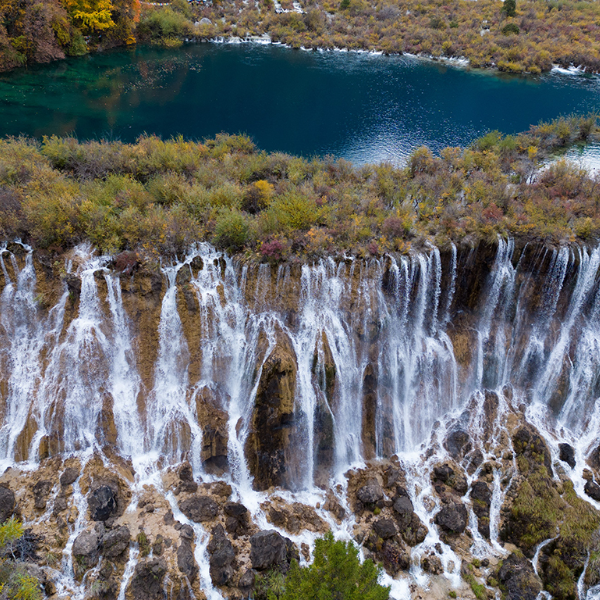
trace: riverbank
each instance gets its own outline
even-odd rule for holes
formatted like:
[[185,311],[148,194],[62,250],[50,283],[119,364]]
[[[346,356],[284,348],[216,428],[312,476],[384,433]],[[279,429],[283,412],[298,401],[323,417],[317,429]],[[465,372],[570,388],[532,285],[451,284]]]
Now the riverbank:
[[447,58],[467,60],[471,66],[497,69],[506,72],[535,74],[552,70],[554,66],[565,69],[580,67],[587,72],[599,72],[600,29],[591,23],[599,19],[600,9],[596,6],[572,2],[548,4],[541,8],[538,2],[519,1],[514,16],[508,16],[503,3],[492,0],[474,3],[465,1],[439,5],[435,3],[410,0],[394,3],[383,0],[370,4],[357,0],[347,0],[340,4],[328,2],[307,6],[294,3],[248,4],[241,1],[199,6],[195,15],[198,20],[204,19],[201,35],[205,38],[258,36],[269,35],[272,41],[283,43],[293,48],[358,50],[391,54],[405,53],[442,59]]
[[142,43],[176,46],[186,40],[244,39],[267,40],[297,49],[339,49],[394,54],[409,54],[437,59],[466,60],[471,67],[496,69],[503,72],[537,74],[557,69],[576,69],[592,73],[600,71],[600,9],[595,3],[586,4],[566,1],[548,3],[542,7],[534,0],[519,0],[514,14],[508,14],[502,1],[486,0],[475,3],[465,0],[439,5],[433,1],[405,0],[398,4],[383,0],[368,4],[362,0],[347,0],[314,4],[286,1],[281,3],[270,0],[254,3],[238,0],[189,4],[183,0],[177,0],[168,6],[140,3],[136,0],[97,0],[87,8],[89,14],[84,20],[76,2],[69,2],[64,7],[55,0],[41,0],[42,10],[32,25],[33,0],[26,0],[24,9],[19,10],[9,1],[0,10],[4,20],[0,30],[0,71],[36,63],[42,63],[123,45]]
[[574,117],[532,127],[527,133],[506,137],[493,131],[466,149],[446,148],[436,157],[427,147],[416,150],[402,169],[386,163],[356,167],[343,160],[302,158],[259,151],[247,137],[221,135],[201,143],[145,137],[133,144],[52,137],[43,140],[9,139],[0,142],[0,238],[20,238],[37,247],[57,253],[85,240],[107,253],[141,250],[163,256],[181,253],[194,242],[206,240],[226,250],[246,253],[247,257],[276,262],[290,257],[307,258],[347,253],[363,257],[424,247],[431,243],[447,248],[450,243],[472,244],[505,236],[558,244],[593,241],[600,233],[600,191],[593,175],[562,160],[549,165],[543,161],[573,144],[596,140],[599,133],[596,117]]

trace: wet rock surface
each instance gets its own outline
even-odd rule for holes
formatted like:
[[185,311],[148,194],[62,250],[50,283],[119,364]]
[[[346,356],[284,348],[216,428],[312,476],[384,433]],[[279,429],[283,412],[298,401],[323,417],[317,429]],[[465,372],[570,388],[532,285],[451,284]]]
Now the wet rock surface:
[[[579,583],[586,590],[600,582],[599,552],[600,450],[572,446],[538,430],[523,417],[530,398],[510,385],[500,389],[495,374],[499,335],[509,331],[512,312],[504,331],[491,322],[489,340],[478,340],[481,310],[490,297],[488,285],[463,271],[469,265],[484,278],[498,272],[509,278],[518,261],[531,261],[528,249],[494,270],[495,247],[485,249],[486,267],[478,250],[457,253],[457,293],[447,306],[452,252],[441,253],[442,278],[436,319],[449,309],[453,378],[451,385],[440,376],[446,368],[438,351],[432,364],[414,363],[434,376],[442,401],[454,402],[443,417],[428,402],[425,376],[407,384],[420,387],[411,412],[394,422],[389,365],[378,363],[380,344],[388,343],[386,327],[401,335],[402,329],[372,316],[365,318],[361,295],[370,293],[355,258],[334,265],[352,281],[339,301],[355,317],[348,339],[362,353],[356,381],[347,382],[336,341],[328,332],[317,333],[307,369],[289,332],[301,321],[301,265],[262,265],[260,273],[249,263],[245,301],[268,312],[277,301],[285,306],[284,326],[260,333],[246,376],[259,394],[240,421],[231,425],[226,408],[237,399],[228,395],[228,356],[216,356],[211,387],[202,387],[201,358],[211,348],[200,329],[197,281],[191,279],[206,263],[199,259],[177,275],[177,307],[189,353],[190,410],[197,422],[174,422],[162,443],[155,480],[147,481],[131,460],[116,453],[118,407],[106,392],[98,422],[98,453],[62,455],[66,440],[54,429],[39,443],[40,466],[34,470],[7,469],[0,480],[0,521],[15,514],[31,532],[23,546],[23,562],[37,568],[48,596],[60,600],[52,579],[71,540],[75,576],[90,600],[118,598],[128,568],[127,600],[167,597],[172,600],[204,598],[206,580],[199,576],[200,565],[224,597],[233,600],[259,595],[258,585],[272,570],[286,572],[293,557],[311,558],[309,542],[331,528],[348,535],[391,576],[404,581],[413,600],[484,597],[535,598],[543,587],[557,600],[579,600]],[[162,303],[169,281],[159,267],[152,269],[137,260],[120,274],[124,310],[136,337],[135,359],[142,385],[136,405],[145,410],[154,384]],[[410,315],[417,311],[422,267],[406,255],[373,258],[368,269],[383,269],[388,280],[382,292],[397,302],[408,289]],[[315,390],[314,468],[316,489],[309,502],[298,482],[308,456],[306,414],[299,410],[297,389],[302,382]],[[236,435],[242,441],[254,487],[265,495],[250,498],[236,482],[238,465],[227,455]],[[346,384],[353,388],[360,431],[345,431],[339,418]],[[76,276],[65,309],[65,330],[77,317],[89,283]],[[482,365],[482,387],[471,397],[453,398],[452,386],[466,390],[474,378],[479,341],[486,352]],[[51,256],[37,274],[43,294],[58,301],[65,289],[47,283],[55,260]],[[15,444],[17,460],[26,460],[37,431],[32,419]],[[104,316],[111,314],[105,271],[93,275]],[[548,406],[558,412],[569,380],[563,368]],[[350,456],[357,446],[360,467],[340,475],[334,471],[342,454]],[[231,303],[222,279],[217,278],[210,313]],[[196,564],[197,531],[210,535],[204,565]],[[423,327],[429,337],[416,341],[431,350],[437,344],[428,307]],[[520,300],[543,307],[544,290],[538,285]],[[414,436],[413,455],[395,454],[405,444],[408,433]],[[337,456],[336,437],[348,433],[348,446]],[[569,310],[569,298],[562,298],[556,307],[561,319]],[[215,272],[226,270],[224,257],[213,261]],[[527,273],[512,281],[516,290],[525,286]],[[501,300],[496,310],[514,311],[514,304]],[[432,420],[420,431],[419,411]],[[543,543],[538,554],[538,578],[530,561]],[[15,281],[13,264],[5,260],[8,276]],[[427,573],[427,590],[416,582]],[[432,261],[428,276],[433,283],[436,270]],[[397,273],[408,273],[407,289]],[[563,286],[572,293],[576,278]],[[573,345],[565,362],[575,360]],[[107,370],[93,375],[104,382]],[[112,322],[101,330],[110,337]],[[287,275],[295,288],[285,289]],[[261,284],[272,290],[260,296]],[[64,407],[56,406],[57,423]],[[558,335],[559,321],[549,335]],[[585,484],[578,480],[583,465]],[[48,316],[41,304],[35,311]],[[330,294],[315,303],[329,302]],[[500,539],[490,539],[499,529]]]
[[252,568],[257,570],[276,569],[284,572],[288,570],[291,559],[298,556],[291,539],[281,536],[277,531],[261,531],[250,538],[251,549],[250,553],[250,557]]
[[194,496],[185,500],[180,503],[180,510],[191,520],[198,523],[206,522],[213,519],[219,513],[219,506],[210,496]]

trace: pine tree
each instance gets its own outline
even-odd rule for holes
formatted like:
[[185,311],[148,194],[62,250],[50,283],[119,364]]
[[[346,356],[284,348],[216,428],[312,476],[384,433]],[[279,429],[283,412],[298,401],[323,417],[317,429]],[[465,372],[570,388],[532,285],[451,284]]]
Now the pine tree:
[[376,566],[370,559],[361,564],[356,546],[351,542],[335,541],[332,533],[328,532],[323,538],[316,540],[313,563],[309,566],[301,569],[294,560],[287,577],[285,591],[279,600],[303,600],[319,598],[325,600],[388,600],[390,588],[378,584],[378,579],[381,573],[381,567]]

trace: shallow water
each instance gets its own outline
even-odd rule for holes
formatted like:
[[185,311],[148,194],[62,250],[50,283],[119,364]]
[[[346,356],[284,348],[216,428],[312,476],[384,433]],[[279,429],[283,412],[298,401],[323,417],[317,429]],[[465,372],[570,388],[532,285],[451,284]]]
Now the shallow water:
[[359,163],[388,160],[401,163],[414,148],[425,144],[437,150],[449,145],[465,145],[488,130],[497,129],[508,134],[525,130],[530,124],[567,114],[600,110],[600,80],[595,77],[554,73],[539,77],[506,76],[410,57],[389,57],[341,52],[303,52],[271,45],[241,44],[188,44],[178,49],[138,48],[108,52],[20,70],[0,75],[0,135],[26,135],[73,134],[82,139],[103,137],[131,141],[144,132],[168,137],[179,134],[196,140],[223,132],[249,134],[261,149],[311,156],[332,154]]

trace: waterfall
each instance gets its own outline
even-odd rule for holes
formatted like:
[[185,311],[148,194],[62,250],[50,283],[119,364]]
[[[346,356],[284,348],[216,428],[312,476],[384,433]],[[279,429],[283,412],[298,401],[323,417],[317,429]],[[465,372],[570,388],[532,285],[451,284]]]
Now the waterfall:
[[[96,255],[89,246],[78,247],[60,270],[64,281],[43,282],[34,251],[26,245],[0,247],[0,265],[4,284],[0,292],[0,460],[4,467],[60,454],[85,456],[115,450],[136,465],[138,488],[170,466],[189,459],[196,477],[208,483],[223,478],[267,526],[260,504],[266,498],[253,490],[255,474],[249,457],[259,396],[275,414],[281,376],[293,384],[293,405],[282,426],[286,447],[280,448],[287,487],[318,503],[327,484],[342,499],[347,469],[396,455],[408,475],[407,490],[421,520],[427,524],[441,504],[431,501],[433,467],[450,458],[443,441],[451,431],[466,431],[482,460],[468,472],[468,487],[482,478],[481,462],[490,464],[489,540],[477,531],[477,519],[465,494],[475,554],[503,553],[499,540],[501,509],[518,470],[515,459],[501,467],[498,456],[511,444],[506,418],[526,405],[526,417],[538,426],[555,455],[559,440],[575,445],[578,466],[567,473],[583,498],[583,464],[597,439],[600,420],[600,248],[538,248],[500,239],[493,250],[427,247],[409,254],[366,259],[348,257],[282,265],[254,264],[201,243],[191,248],[185,257],[161,265],[150,288],[136,284],[140,274],[117,273],[111,257]],[[459,581],[458,557],[444,544],[440,555],[447,577]],[[415,561],[442,544],[433,525],[426,540],[412,551]],[[207,532],[196,524],[197,556],[207,578]],[[269,361],[283,350],[294,366],[286,371]],[[131,578],[139,554],[131,547],[126,578]],[[467,272],[474,265],[484,274],[475,286]],[[70,530],[69,545],[83,525],[82,516]],[[352,521],[331,522],[332,526],[350,532]],[[420,565],[411,567],[417,582],[425,577]],[[226,449],[216,457],[214,435]],[[69,552],[63,569],[71,569]],[[77,483],[78,502],[85,508]]]

